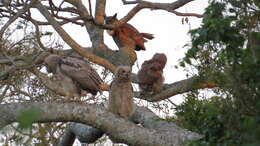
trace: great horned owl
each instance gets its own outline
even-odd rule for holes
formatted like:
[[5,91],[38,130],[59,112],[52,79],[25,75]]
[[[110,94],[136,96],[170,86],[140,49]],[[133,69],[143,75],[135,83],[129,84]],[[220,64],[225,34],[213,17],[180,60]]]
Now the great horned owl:
[[142,91],[155,93],[160,91],[162,89],[164,80],[163,74],[163,70],[166,64],[167,60],[166,55],[164,54],[156,53],[153,57],[152,59],[146,61],[142,64],[141,68],[138,72],[137,76],[138,78],[138,82],[139,86]]
[[108,110],[126,119],[127,119],[132,115],[134,111],[133,94],[133,88],[131,82],[131,68],[128,66],[119,66],[116,71],[115,74],[115,76],[111,84],[110,88],[109,97]]
[[107,17],[106,18],[106,24],[115,24],[119,25],[119,26],[108,32],[113,38],[116,43],[119,47],[120,48],[127,46],[132,46],[134,47],[136,51],[145,50],[146,50],[144,44],[147,40],[143,39],[145,38],[148,39],[152,39],[154,38],[152,34],[146,33],[141,33],[134,27],[131,24],[127,23],[123,23],[117,19],[117,14],[115,14],[115,15]]
[[84,90],[92,94],[92,95],[96,95],[98,91],[101,91],[100,86],[103,82],[102,80],[96,71],[96,70],[91,67],[88,62],[87,62],[82,58],[73,56],[69,56],[65,57],[66,56],[52,55],[47,56],[44,61],[47,67],[47,71],[53,73],[57,81],[64,90],[64,96],[70,97],[75,96],[80,96],[82,91]]

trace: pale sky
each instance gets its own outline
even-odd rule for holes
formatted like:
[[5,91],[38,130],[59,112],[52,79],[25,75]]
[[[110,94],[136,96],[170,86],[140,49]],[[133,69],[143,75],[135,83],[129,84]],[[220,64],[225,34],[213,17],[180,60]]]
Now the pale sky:
[[[188,32],[190,29],[197,28],[201,23],[202,18],[193,17],[189,17],[189,24],[182,24],[182,16],[176,16],[175,14],[171,13],[161,10],[156,10],[144,9],[137,13],[137,15],[128,22],[135,27],[141,32],[145,32],[154,34],[155,38],[153,40],[149,40],[145,45],[147,50],[145,51],[137,51],[137,61],[133,68],[133,72],[136,73],[138,72],[137,63],[140,68],[142,63],[146,60],[150,59],[155,53],[162,53],[166,54],[168,60],[165,69],[164,68],[165,83],[172,83],[186,78],[187,71],[182,68],[177,69],[173,66],[178,65],[180,59],[183,57],[186,50],[184,47],[185,44],[189,43],[190,39]],[[84,47],[88,47],[91,46],[87,31],[84,27],[73,25],[70,23],[63,26],[66,32],[68,32],[74,40]],[[106,14],[110,16],[116,13],[119,19],[125,16],[135,5],[123,5],[121,0],[107,0],[106,10]],[[176,10],[179,12],[185,12],[203,14],[204,10],[208,4],[208,0],[194,0],[194,1]],[[114,50],[118,49],[111,36],[109,36],[105,31],[105,42],[110,48]],[[43,20],[44,18],[37,10],[33,10],[33,13],[32,13],[37,20]],[[92,0],[92,4],[93,14],[94,14],[95,5],[95,0]],[[19,36],[22,37],[21,33],[24,32],[17,30],[18,41],[19,40]],[[179,97],[174,98],[177,104],[182,101]],[[162,0],[159,2],[170,2],[174,2],[174,0]],[[50,27],[46,27],[41,30],[54,30]],[[43,38],[43,42],[50,43],[49,39]],[[86,7],[88,8],[87,0],[82,2],[86,2]],[[67,44],[64,48],[70,48]],[[158,0],[149,0],[151,1],[158,2]],[[53,38],[57,37],[57,33],[54,37]]]
[[[145,32],[154,34],[155,38],[145,43],[147,51],[138,51],[137,54],[138,58],[132,72],[137,73],[137,63],[140,67],[144,61],[149,59],[156,53],[162,53],[166,54],[168,60],[165,69],[164,68],[165,83],[172,83],[186,78],[187,71],[185,71],[181,68],[177,69],[173,66],[178,65],[179,60],[183,57],[186,50],[184,47],[185,44],[189,43],[190,39],[188,32],[191,29],[199,27],[201,23],[202,18],[193,17],[189,17],[189,24],[182,24],[182,16],[176,16],[175,14],[160,10],[156,10],[144,9],[137,13],[137,15],[128,22],[139,30],[139,32]],[[117,13],[117,17],[120,19],[126,15],[135,5],[123,5],[121,0],[108,0],[106,7],[106,13],[109,17]],[[81,45],[85,47],[91,45],[88,35],[85,28],[77,26],[66,25],[62,27]],[[203,14],[204,10],[208,4],[208,0],[196,0],[176,10],[176,11],[181,12],[185,12]],[[105,31],[105,42],[110,48],[115,50],[118,49],[111,36],[109,36]],[[176,103],[180,103],[182,100],[180,95],[179,97],[175,97],[173,101]],[[173,2],[173,0],[162,0],[159,2]],[[95,6],[92,6],[93,14]],[[151,1],[158,2],[158,0],[149,0]],[[91,5],[95,4],[93,1]],[[86,2],[86,8],[88,5]]]
[[[186,50],[183,46],[190,41],[190,37],[188,34],[189,29],[197,28],[201,23],[202,18],[189,17],[189,24],[185,24],[183,25],[181,20],[183,17],[174,15],[175,14],[160,10],[154,10],[146,9],[141,11],[133,18],[128,22],[135,27],[141,32],[145,32],[154,34],[155,38],[153,40],[149,40],[145,45],[147,50],[145,51],[137,51],[138,58],[137,63],[141,66],[142,62],[149,59],[156,53],[163,53],[167,55],[168,61],[164,70],[165,83],[172,83],[186,78],[186,74],[187,72],[182,69],[175,69],[174,65],[178,65],[178,61],[183,57]],[[82,46],[87,47],[92,46],[89,39],[85,28],[83,27],[68,24],[63,26],[63,27],[71,36],[76,41]],[[106,14],[110,16],[116,13],[119,19],[126,15],[131,9],[135,5],[123,5],[121,0],[107,0],[107,5]],[[196,0],[176,10],[179,12],[185,12],[203,14],[205,8],[208,4],[208,0]],[[110,48],[114,49],[118,49],[113,40],[111,36],[109,36],[105,31],[105,42]],[[179,103],[183,100],[181,96],[177,95],[172,98],[174,103]],[[175,0],[150,0],[148,1],[161,2],[174,2]],[[43,18],[36,10],[34,14],[38,20],[42,20]],[[138,72],[136,63],[133,70],[134,74]],[[20,36],[21,32],[16,32],[19,34],[16,36]],[[92,6],[93,11],[96,6]],[[95,4],[94,0],[91,4]],[[69,48],[68,46],[65,48]]]

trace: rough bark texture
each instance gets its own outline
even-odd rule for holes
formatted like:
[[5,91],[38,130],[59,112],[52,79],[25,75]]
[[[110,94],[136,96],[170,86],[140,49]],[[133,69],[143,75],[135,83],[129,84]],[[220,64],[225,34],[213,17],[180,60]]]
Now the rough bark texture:
[[[200,136],[194,133],[185,130],[172,123],[162,120],[149,110],[140,106],[131,119],[136,123],[140,123],[143,127],[138,126],[133,123],[120,118],[108,112],[102,107],[94,105],[88,105],[76,103],[34,103],[30,102],[26,103],[18,103],[2,104],[0,107],[0,127],[3,127],[14,122],[17,122],[21,112],[27,109],[33,108],[39,110],[40,118],[33,122],[77,122],[71,123],[61,141],[59,145],[72,145],[76,137],[82,142],[92,143],[105,133],[111,137],[114,142],[120,142],[132,145],[150,146],[155,145],[165,146],[170,145],[177,145],[186,140],[198,139]],[[70,4],[74,7],[63,8],[58,8],[53,5],[52,7],[45,3],[43,4],[39,1],[34,0],[27,4],[17,3],[14,10],[20,10],[16,12],[11,9],[5,11],[9,16],[13,16],[0,31],[0,37],[12,23],[19,18],[32,22],[36,26],[37,39],[40,49],[54,53],[64,55],[73,53],[88,58],[88,60],[114,72],[117,66],[122,65],[133,65],[137,58],[135,52],[131,51],[134,48],[128,47],[124,48],[119,51],[113,51],[104,44],[103,33],[104,29],[111,29],[116,26],[103,25],[105,13],[106,0],[96,0],[95,16],[91,16],[92,13],[82,5],[82,0],[65,0],[65,2]],[[46,51],[31,57],[26,56],[8,57],[0,54],[0,63],[11,66],[6,70],[0,73],[0,79],[4,80],[6,76],[17,70],[29,70],[35,74],[48,88],[58,94],[62,92],[58,84],[49,79],[46,75],[33,67],[41,65],[43,60],[46,55]],[[184,80],[164,86],[164,91],[155,95],[150,95],[137,92],[136,97],[150,101],[158,101],[166,99],[178,94],[184,93],[191,90],[210,87],[211,88],[217,86],[210,86],[201,82],[197,82],[195,77]],[[202,15],[175,12],[176,9],[194,0],[180,0],[170,3],[155,3],[137,0],[129,2],[125,0],[121,0],[126,4],[137,4],[126,16],[121,19],[122,22],[127,22],[137,14],[141,9],[164,10],[182,16],[200,16]],[[71,47],[71,50],[52,50],[42,45],[38,26],[44,25],[52,26],[63,40]],[[70,22],[85,27],[92,42],[92,46],[87,48],[79,45],[61,26]],[[35,8],[46,18],[46,22],[34,19],[27,13],[30,8]],[[77,16],[63,17],[58,15],[59,10],[69,12]],[[135,73],[133,75],[133,82],[137,82]],[[1,6],[0,10],[3,10]]]
[[[141,124],[144,128],[153,129],[155,129],[159,131],[168,131],[170,136],[171,135],[181,139],[181,141],[189,140],[193,140],[201,138],[202,136],[190,131],[184,129],[178,126],[172,122],[168,122],[164,120],[161,119],[151,111],[148,109],[144,107],[137,107],[137,108],[130,120],[137,124]],[[62,142],[64,140],[73,138],[73,135],[77,135],[77,137],[80,141],[81,142],[87,143],[91,143],[102,137],[103,133],[101,130],[91,127],[87,125],[76,123],[72,123],[74,124],[70,124],[68,129],[65,134],[62,138]],[[67,133],[71,131],[71,138],[67,137]],[[68,145],[60,145],[63,146],[70,146]]]
[[[187,134],[177,134],[180,133],[184,133],[177,128],[174,135],[170,130],[152,129],[147,129],[139,126],[129,121],[127,121],[109,112],[101,106],[84,104],[72,103],[33,103],[14,103],[1,105],[0,110],[1,111],[0,116],[2,117],[0,120],[0,128],[12,123],[18,121],[20,116],[23,111],[33,110],[37,110],[39,117],[32,122],[75,122],[90,125],[96,128],[101,129],[115,142],[125,143],[131,145],[154,146],[175,146],[179,145],[183,141],[183,137],[179,137]],[[195,140],[199,137],[192,136]],[[187,140],[186,137],[184,139]]]
[[[89,126],[85,124],[77,123],[70,123],[67,128],[64,135],[62,137],[60,141],[59,146],[72,146],[73,143],[75,139],[76,138],[82,143],[92,143],[99,139],[99,138],[103,136],[104,132],[96,128]],[[75,136],[76,134],[76,137]]]

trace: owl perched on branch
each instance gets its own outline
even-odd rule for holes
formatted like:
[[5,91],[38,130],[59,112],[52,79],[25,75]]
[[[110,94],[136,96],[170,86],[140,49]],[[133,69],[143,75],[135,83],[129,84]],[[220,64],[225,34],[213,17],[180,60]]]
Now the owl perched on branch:
[[129,24],[120,22],[117,18],[117,14],[115,14],[115,15],[107,17],[106,18],[106,24],[119,24],[119,26],[110,31],[109,32],[109,33],[113,38],[116,43],[119,47],[120,48],[127,46],[134,46],[134,47],[136,51],[145,50],[144,42],[146,42],[148,41],[143,38],[149,39],[151,39],[150,40],[154,38],[152,34],[146,33],[140,33],[136,28]]
[[166,64],[167,60],[166,55],[164,54],[156,53],[152,58],[152,59],[145,61],[142,65],[140,70],[139,70],[137,75],[138,79],[138,83],[141,90],[142,91],[146,92],[150,92],[154,93],[158,92],[162,89],[164,80],[163,74],[163,70]]
[[88,91],[86,92],[93,94],[91,95],[96,95],[98,91],[101,91],[100,87],[103,82],[102,80],[96,71],[96,70],[91,67],[89,63],[84,60],[83,58],[72,56],[67,56],[69,57],[54,55],[48,55],[50,56],[46,57],[44,61],[47,67],[47,71],[54,74],[54,76],[62,88],[63,88],[65,96],[70,97],[78,97],[81,95],[82,91]]
[[126,119],[127,119],[132,115],[134,111],[133,94],[133,88],[131,82],[131,68],[128,66],[119,66],[116,71],[115,74],[115,76],[111,84],[110,88],[109,97],[108,110]]

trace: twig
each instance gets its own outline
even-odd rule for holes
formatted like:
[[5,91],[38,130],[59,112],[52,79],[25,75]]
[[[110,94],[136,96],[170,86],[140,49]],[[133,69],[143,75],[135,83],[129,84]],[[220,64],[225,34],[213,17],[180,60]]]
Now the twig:
[[2,28],[0,31],[0,37],[1,39],[3,35],[5,30],[7,29],[10,24],[11,26],[11,22],[12,23],[24,13],[30,9],[36,0],[32,0],[28,5],[26,4],[24,4],[24,7],[20,10],[19,10],[17,14],[11,17],[8,21]]
[[203,16],[203,15],[195,13],[183,13],[179,12],[172,10],[174,11],[168,11],[172,13],[173,13],[178,16],[189,16],[193,17],[202,18]]
[[131,1],[122,0],[123,2],[127,2],[124,4],[137,4],[133,9],[129,11],[127,15],[120,20],[123,22],[127,22],[132,18],[141,10],[145,8],[149,8],[153,10],[154,9],[158,9],[167,11],[171,12],[194,0],[178,0],[174,2],[170,3],[155,3],[141,0]]
[[89,1],[89,12],[91,17],[93,18],[92,11],[92,6],[91,8],[92,4],[91,6],[91,0],[87,0]]
[[131,1],[123,0],[122,0],[123,4],[136,4],[142,2],[142,0]]
[[51,15],[45,6],[43,6],[39,1],[36,6],[37,8],[50,23],[53,27],[67,44],[78,53],[82,56],[86,57],[91,61],[98,64],[103,66],[107,68],[111,71],[114,72],[116,68],[116,67],[107,60],[95,55],[95,54],[86,50],[81,46],[74,40],[69,36],[69,35],[59,24]]

